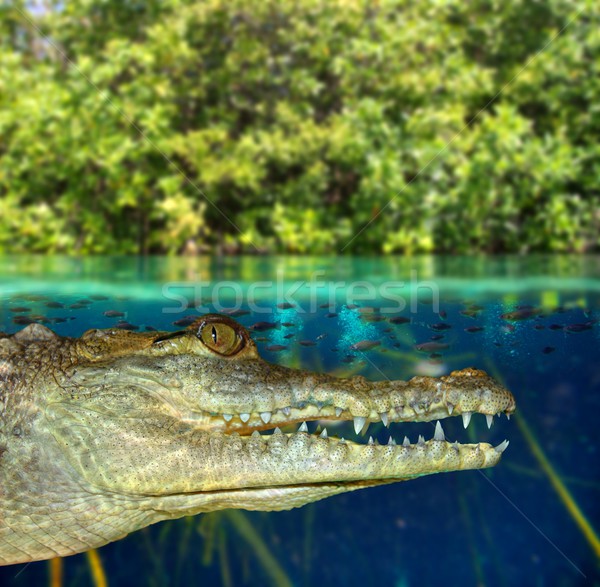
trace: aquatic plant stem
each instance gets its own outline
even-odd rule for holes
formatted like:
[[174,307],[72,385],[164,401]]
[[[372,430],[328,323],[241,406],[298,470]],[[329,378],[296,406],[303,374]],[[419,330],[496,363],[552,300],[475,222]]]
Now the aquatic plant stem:
[[96,549],[94,549],[86,552],[86,554],[93,581],[93,585],[96,587],[108,587],[108,583],[101,559],[100,558]]
[[247,515],[238,510],[225,510],[224,514],[229,520],[231,524],[252,549],[262,565],[267,574],[271,577],[273,585],[280,587],[293,587],[292,582],[271,552],[262,538],[248,520]]
[[552,485],[571,516],[579,527],[597,557],[600,558],[600,540],[594,529],[583,513],[579,506],[543,451],[535,436],[527,424],[522,412],[515,419],[520,430],[528,443],[533,454],[538,461],[542,469],[548,477]]
[[[600,559],[600,540],[595,531],[584,515],[582,511],[554,468],[550,461],[546,456],[535,436],[527,424],[521,408],[515,420],[520,430],[528,444],[534,457],[537,459],[542,469],[549,479],[553,487],[573,519],[579,527],[597,557]],[[493,361],[488,358],[487,363],[489,370],[498,381],[503,382],[503,377],[499,372]],[[581,571],[576,567],[579,572]]]
[[63,573],[64,563],[62,558],[58,557],[56,558],[50,559],[49,563],[50,587],[62,587],[63,583]]

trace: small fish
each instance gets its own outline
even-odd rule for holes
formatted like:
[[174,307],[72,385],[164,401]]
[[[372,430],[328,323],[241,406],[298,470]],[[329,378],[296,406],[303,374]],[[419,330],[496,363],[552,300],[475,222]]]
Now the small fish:
[[285,322],[281,323],[281,325],[287,328],[293,327],[296,325],[293,323],[288,322]]
[[410,323],[410,318],[405,317],[401,316],[396,316],[398,317],[393,317],[389,319],[390,323],[399,325],[403,324]]
[[173,322],[173,325],[178,326],[188,326],[195,322],[198,318],[198,316],[186,316]]
[[38,294],[29,294],[21,296],[22,298],[23,299],[28,301],[37,302],[43,301],[48,299],[47,296]]
[[284,302],[277,304],[276,308],[277,307],[279,309],[289,309],[294,308],[297,306],[295,304],[288,302]]
[[578,333],[593,329],[592,328],[593,323],[592,325],[591,321],[586,323],[578,323],[570,324],[564,327],[564,330],[569,333]]
[[324,308],[330,309],[331,307],[332,306],[328,303],[322,303],[324,304],[320,304],[319,307],[321,309],[326,309]]
[[56,309],[64,308],[64,304],[60,302],[54,301],[49,301],[45,303],[45,306],[49,308],[58,308]]
[[298,343],[302,346],[308,347],[315,346],[316,346],[317,343],[313,341],[309,340],[302,340]]
[[269,345],[265,347],[266,350],[272,352],[279,352],[285,350],[287,350],[288,346],[275,344],[273,345]]
[[43,315],[35,314],[37,315],[29,315],[30,319],[34,321],[39,323],[46,324],[50,322],[49,318],[47,316]]
[[88,307],[88,305],[86,304],[82,304],[77,302],[72,304],[71,304],[67,307],[70,309],[76,310],[77,309],[87,309]]
[[477,318],[480,312],[477,310],[473,310],[467,309],[465,310],[461,310],[459,313],[464,316],[471,318]]
[[474,333],[480,332],[484,330],[484,327],[482,326],[474,326],[470,327],[464,328],[465,332]]
[[347,304],[346,307],[351,310],[356,309],[359,307],[355,304]]
[[327,337],[329,335],[326,333],[322,333],[316,337],[316,340],[321,340]]
[[440,322],[442,323],[437,323],[429,325],[429,328],[435,331],[442,331],[447,330],[452,328],[451,324]]
[[548,328],[551,330],[561,330],[563,329],[563,325],[562,324],[558,324],[554,323],[556,324],[551,324]]
[[358,312],[362,314],[366,314],[379,313],[380,309],[379,308],[366,306],[367,307],[362,307],[358,308]]
[[417,351],[430,353],[432,352],[436,352],[448,349],[450,345],[446,343],[434,342],[426,342],[424,343],[417,344],[413,346]]
[[242,308],[238,309],[234,309],[224,310],[225,311],[223,312],[232,317],[239,317],[250,314],[250,310],[240,309]]
[[13,307],[9,308],[10,311],[14,313],[22,313],[31,312],[31,308],[22,306],[15,306],[17,307]]
[[435,334],[431,336],[430,339],[434,341],[439,340],[445,339],[443,334]]
[[101,294],[95,294],[89,296],[90,299],[96,301],[104,301],[109,299],[109,297]]
[[334,312],[329,312],[324,316],[327,318],[334,318],[338,316],[338,314]]
[[112,310],[108,310],[103,313],[104,316],[109,317],[124,317],[125,313],[120,311]]
[[542,349],[542,353],[545,354],[549,354],[555,351],[556,350],[555,347],[549,346],[547,346]]
[[134,331],[139,330],[139,326],[134,325],[126,321],[119,321],[113,326],[116,328],[123,330]]
[[67,322],[67,318],[59,317],[53,317],[48,319],[49,323],[54,324],[63,323]]
[[381,345],[381,342],[377,340],[363,340],[358,342],[351,345],[350,348],[351,350],[366,351]]
[[513,322],[526,320],[532,318],[541,314],[542,310],[534,308],[528,307],[521,307],[523,308],[508,312],[504,313],[500,315],[501,319]]
[[27,325],[31,324],[35,322],[31,317],[24,315],[18,315],[20,316],[15,316],[12,320],[13,323],[19,325]]
[[365,314],[361,315],[361,319],[366,322],[370,323],[374,323],[384,321],[385,317],[379,314],[375,313],[371,314]]
[[250,330],[255,331],[261,332],[271,330],[279,327],[278,323],[263,321],[261,321],[254,324],[249,327]]
[[541,324],[535,324],[533,328],[536,330],[543,330],[545,329],[545,325]]
[[439,315],[440,318],[445,319],[447,318],[447,312],[444,310],[440,310]]
[[293,338],[297,335],[294,333],[289,333],[283,336],[285,337],[282,338],[289,339]]

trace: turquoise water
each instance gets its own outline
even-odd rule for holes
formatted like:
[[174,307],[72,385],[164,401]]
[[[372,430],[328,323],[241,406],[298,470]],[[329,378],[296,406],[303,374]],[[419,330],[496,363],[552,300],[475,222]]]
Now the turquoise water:
[[[294,511],[277,513],[222,512],[156,525],[98,550],[110,585],[181,585],[193,582],[206,585],[313,584],[370,585],[599,585],[600,458],[597,445],[597,416],[600,412],[600,257],[422,258],[295,258],[283,257],[171,258],[100,258],[24,257],[0,259],[0,330],[13,333],[31,321],[43,322],[61,335],[77,336],[89,328],[180,330],[190,316],[210,311],[228,312],[251,330],[262,355],[272,362],[344,375],[359,373],[373,379],[408,378],[416,374],[440,375],[467,366],[482,368],[502,380],[517,397],[518,414],[509,421],[497,419],[490,431],[481,415],[465,431],[459,418],[444,421],[445,436],[462,441],[511,439],[501,464],[493,470],[443,474],[339,496]],[[41,584],[48,581],[48,562],[0,569],[1,585]],[[431,424],[372,424],[368,431],[381,442],[407,435],[414,442],[419,434],[432,437]],[[63,585],[87,585],[92,581],[85,554],[64,559]]]

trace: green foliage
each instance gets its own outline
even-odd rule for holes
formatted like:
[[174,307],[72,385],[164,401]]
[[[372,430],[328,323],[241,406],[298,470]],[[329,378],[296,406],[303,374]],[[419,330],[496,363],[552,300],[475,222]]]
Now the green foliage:
[[69,0],[34,16],[19,1],[0,4],[0,252],[176,253],[193,243],[195,248],[305,253],[364,253],[590,251],[600,247],[600,18],[592,0],[494,1],[331,0],[195,0]]

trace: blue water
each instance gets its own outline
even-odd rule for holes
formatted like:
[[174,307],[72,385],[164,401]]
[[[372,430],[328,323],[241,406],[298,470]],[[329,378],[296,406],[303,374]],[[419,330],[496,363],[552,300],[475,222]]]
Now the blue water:
[[[41,321],[61,335],[77,336],[91,327],[172,330],[184,327],[173,323],[205,311],[231,311],[245,327],[271,321],[272,328],[252,331],[263,358],[290,366],[381,379],[408,378],[416,374],[440,375],[464,366],[480,367],[504,382],[517,398],[517,416],[497,419],[490,431],[480,415],[464,431],[460,417],[443,422],[449,440],[502,442],[507,437],[511,443],[500,464],[492,470],[449,473],[343,495],[288,512],[272,513],[242,512],[244,518],[224,512],[155,525],[98,550],[110,585],[148,584],[153,585],[280,585],[284,576],[294,585],[600,585],[600,553],[593,534],[600,531],[600,460],[597,417],[600,412],[600,259],[591,257],[441,259],[437,258],[401,259],[307,258],[79,259],[33,258],[0,258],[0,331],[15,332],[29,321]],[[47,561],[0,569],[1,585],[28,585],[49,582]],[[368,432],[384,443],[390,437],[432,437],[431,424],[371,425]],[[92,580],[85,554],[64,559],[63,585],[88,585]],[[421,352],[415,346],[433,341],[448,347]],[[363,353],[350,347],[364,340],[379,343]],[[258,542],[273,558],[272,562],[261,556]],[[248,538],[244,523],[248,521],[255,535]],[[409,320],[401,325],[391,320],[400,316]]]

